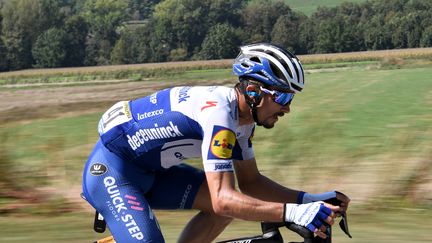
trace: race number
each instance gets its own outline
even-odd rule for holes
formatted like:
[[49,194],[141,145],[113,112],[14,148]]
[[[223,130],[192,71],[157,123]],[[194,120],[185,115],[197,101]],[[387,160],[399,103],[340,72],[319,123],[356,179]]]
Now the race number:
[[132,117],[128,101],[120,101],[114,105],[104,113],[100,121],[99,120],[98,130],[100,135],[104,134],[105,133],[114,127],[123,123],[130,121]]

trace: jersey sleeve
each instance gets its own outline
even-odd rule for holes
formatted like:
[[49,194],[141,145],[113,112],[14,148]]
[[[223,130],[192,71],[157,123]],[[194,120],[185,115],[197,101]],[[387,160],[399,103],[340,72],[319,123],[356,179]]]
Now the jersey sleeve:
[[212,172],[233,171],[233,160],[242,160],[249,159],[254,157],[251,140],[253,132],[253,126],[238,127],[237,122],[233,117],[229,106],[225,107],[220,107],[213,110],[209,110],[210,114],[208,115],[207,120],[203,125],[203,134],[202,153],[204,169],[207,172]]

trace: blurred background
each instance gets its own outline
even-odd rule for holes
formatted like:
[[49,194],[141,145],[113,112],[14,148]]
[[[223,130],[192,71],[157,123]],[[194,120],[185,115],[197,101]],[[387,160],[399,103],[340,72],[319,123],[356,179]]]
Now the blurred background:
[[[89,242],[107,235],[94,233],[92,227],[94,210],[80,198],[82,168],[98,137],[97,122],[105,110],[119,100],[127,100],[150,94],[157,90],[178,85],[234,85],[236,80],[230,69],[239,45],[261,41],[277,43],[297,53],[306,70],[306,92],[296,96],[289,115],[280,120],[274,129],[257,128],[253,142],[259,167],[263,174],[289,187],[316,193],[336,189],[349,195],[352,201],[349,213],[350,230],[354,238],[349,240],[336,228],[334,242],[430,242],[429,234],[432,223],[432,41],[432,2],[427,0],[280,1],[230,1],[62,0],[0,0],[0,124],[0,242]],[[175,242],[185,224],[197,212],[177,211],[155,211],[167,242]],[[217,240],[260,234],[259,223],[235,220]],[[287,239],[298,240],[297,236],[285,231]],[[191,164],[201,168],[201,160],[192,160]]]

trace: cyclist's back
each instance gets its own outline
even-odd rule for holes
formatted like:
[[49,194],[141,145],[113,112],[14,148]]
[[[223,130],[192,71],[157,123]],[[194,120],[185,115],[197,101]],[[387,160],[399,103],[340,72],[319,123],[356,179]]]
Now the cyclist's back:
[[[230,167],[229,163],[222,165],[220,159],[231,159],[231,150],[234,150],[235,159],[242,159],[243,155],[249,158],[253,156],[251,145],[248,141],[254,125],[238,126],[237,101],[233,89],[219,86],[203,87],[191,87],[185,86],[159,91],[149,96],[128,102],[119,102],[107,111],[100,120],[99,127],[102,143],[111,151],[126,160],[134,162],[142,168],[153,170],[162,170],[181,163],[184,159],[204,156],[205,171],[212,171],[225,170]],[[219,132],[228,132],[233,134],[232,140],[216,144],[211,144],[212,137]],[[236,145],[236,141],[241,143]],[[215,166],[216,162],[220,166]]]

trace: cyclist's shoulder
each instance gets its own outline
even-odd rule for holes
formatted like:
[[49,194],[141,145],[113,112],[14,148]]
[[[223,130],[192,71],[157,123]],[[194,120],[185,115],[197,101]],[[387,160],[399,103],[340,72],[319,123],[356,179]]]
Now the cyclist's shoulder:
[[234,90],[233,88],[222,86],[179,86],[171,89],[172,94],[174,94],[174,96],[183,97],[199,97],[204,99],[213,98],[226,99],[233,98]]
[[210,121],[225,124],[237,119],[237,101],[235,92],[233,88],[222,86],[177,86],[155,92],[147,96],[130,101],[131,110],[136,119],[144,122],[144,118],[155,117],[162,115],[168,115],[171,120],[174,113],[181,117],[188,117],[188,121],[193,120],[202,125],[206,124]]
[[184,86],[180,87],[176,87],[171,90],[170,100],[172,109],[179,111],[185,111],[189,110],[193,112],[198,117],[202,116],[206,116],[212,114],[220,114],[227,113],[236,106],[236,96],[233,88],[226,87],[222,86]]
[[174,86],[176,87],[167,88],[133,100],[131,101],[139,101],[148,100],[152,102],[150,103],[156,104],[160,102],[164,103],[168,101],[168,100],[172,103],[184,104],[190,102],[194,102],[198,99],[209,99],[228,100],[232,100],[236,98],[235,94],[234,89],[229,87],[223,86]]

